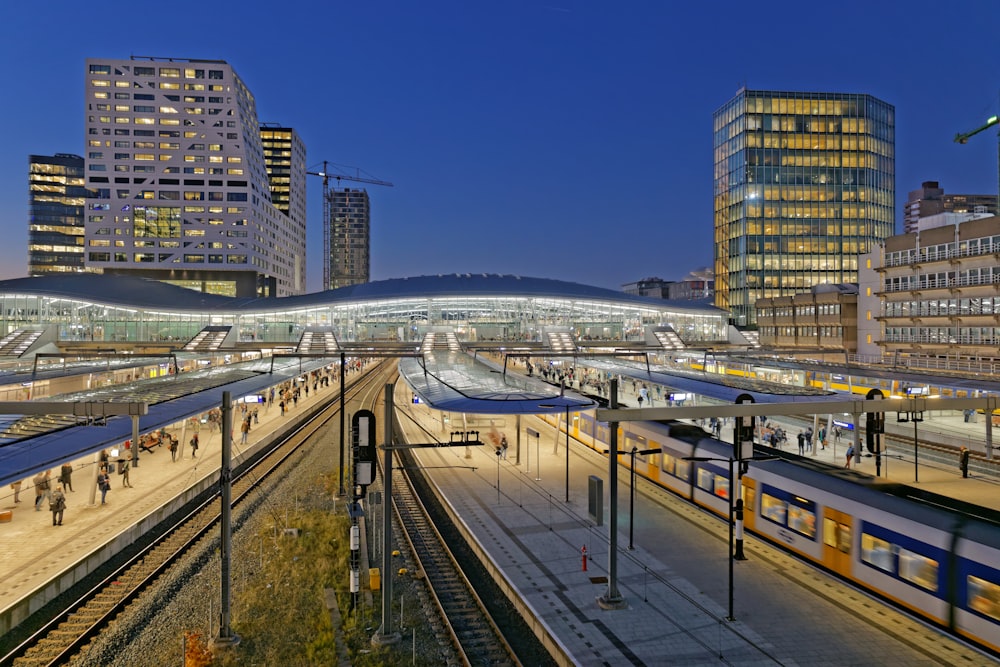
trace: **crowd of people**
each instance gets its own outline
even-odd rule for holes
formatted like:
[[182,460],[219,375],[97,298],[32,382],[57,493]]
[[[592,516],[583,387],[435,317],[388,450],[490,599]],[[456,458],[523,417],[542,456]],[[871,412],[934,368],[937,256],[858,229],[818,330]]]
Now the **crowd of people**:
[[[133,443],[126,439],[118,449],[105,449],[100,452],[95,463],[64,463],[58,470],[58,477],[54,479],[52,470],[40,472],[30,479],[30,486],[35,492],[34,505],[36,511],[49,510],[52,514],[53,526],[62,526],[67,507],[67,493],[74,493],[73,476],[75,470],[97,465],[96,490],[100,492],[100,505],[108,505],[113,476],[121,478],[121,488],[132,488],[130,477]],[[283,417],[298,406],[300,400],[316,394],[319,389],[329,387],[331,375],[338,377],[340,368],[335,365],[323,369],[306,373],[258,395],[244,398],[235,405],[233,420],[233,439],[238,430],[241,445],[248,444],[251,429],[260,423],[261,411],[267,412],[276,401]],[[223,412],[218,407],[190,418],[178,429],[170,430],[163,428],[140,435],[135,445],[143,455],[154,455],[159,452],[169,452],[172,464],[185,458],[181,437],[189,437],[190,459],[197,459],[203,428],[208,430],[208,438],[221,429]],[[21,503],[20,494],[27,480],[19,480],[10,484],[15,505]],[[363,369],[365,363],[359,360],[352,360],[347,370],[352,373]]]

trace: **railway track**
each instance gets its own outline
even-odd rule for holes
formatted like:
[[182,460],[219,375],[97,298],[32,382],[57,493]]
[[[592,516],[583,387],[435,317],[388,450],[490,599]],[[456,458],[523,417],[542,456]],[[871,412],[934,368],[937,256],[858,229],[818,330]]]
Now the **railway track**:
[[[166,573],[186,554],[197,548],[203,540],[214,539],[210,532],[217,526],[221,513],[221,500],[214,495],[172,523],[151,543],[78,598],[53,615],[51,619],[27,639],[0,659],[0,666],[31,667],[68,664],[76,656],[86,653],[92,640],[130,604],[139,600],[155,581]],[[256,458],[233,472],[232,489],[232,506],[237,506],[279,469],[315,433],[340,412],[336,394],[323,408]],[[387,376],[384,372],[369,371],[346,388],[345,401],[357,396]]]
[[[512,648],[497,625],[449,548],[445,539],[437,529],[406,468],[414,469],[414,460],[404,449],[396,455],[403,463],[403,468],[394,465],[392,493],[397,536],[402,536],[423,576],[431,599],[450,642],[464,665],[521,665]],[[379,471],[380,479],[384,469],[384,464]],[[401,429],[395,427],[393,432],[400,433]]]

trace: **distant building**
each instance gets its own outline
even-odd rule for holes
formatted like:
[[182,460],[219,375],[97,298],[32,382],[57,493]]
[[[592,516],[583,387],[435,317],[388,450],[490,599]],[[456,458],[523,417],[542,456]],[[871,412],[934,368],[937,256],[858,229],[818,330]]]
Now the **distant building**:
[[638,281],[622,285],[622,291],[631,295],[672,300],[703,300],[712,298],[714,286],[714,277],[711,269],[706,267],[689,273],[685,278],[679,281],[669,281],[656,277],[645,278]]
[[667,298],[671,300],[705,300],[714,298],[714,272],[708,267],[691,272],[684,279],[669,284]]
[[35,276],[51,273],[84,272],[84,226],[85,206],[89,193],[85,186],[84,158],[71,154],[60,153],[53,156],[29,155],[29,223],[28,246],[28,275]]
[[946,194],[937,181],[924,181],[918,190],[910,191],[904,209],[903,233],[916,232],[919,221],[923,218],[943,213],[968,214],[978,213],[978,218],[987,215],[997,215],[997,195]]
[[825,284],[812,287],[810,291],[788,296],[758,299],[755,304],[760,346],[779,350],[794,355],[822,358],[832,355],[842,359],[844,354],[856,354],[857,348],[858,285],[841,285]]
[[867,94],[742,90],[713,115],[714,155],[715,305],[730,312],[736,326],[752,326],[755,322],[755,301],[803,293],[815,285],[857,283],[858,257],[894,233],[895,107]]
[[665,299],[669,298],[669,287],[672,282],[656,277],[650,277],[622,285],[622,291],[628,295]]
[[330,190],[330,230],[329,267],[330,283],[324,289],[335,289],[347,286],[370,282],[370,203],[367,191],[363,189],[339,188]]
[[274,206],[254,97],[230,64],[220,60],[133,58],[127,60],[92,58],[85,63],[86,183],[98,197],[87,202],[85,264],[88,268],[158,280],[206,292],[239,297],[296,295],[305,292],[305,223],[296,217],[295,182],[290,183],[289,215]]

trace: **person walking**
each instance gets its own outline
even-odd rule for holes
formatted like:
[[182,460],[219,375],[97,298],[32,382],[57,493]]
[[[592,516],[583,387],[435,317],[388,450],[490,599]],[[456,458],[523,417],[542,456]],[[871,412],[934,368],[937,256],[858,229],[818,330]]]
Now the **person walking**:
[[35,487],[36,496],[35,507],[35,511],[41,511],[42,503],[51,497],[51,484],[50,480],[51,472],[47,470],[43,473],[40,472],[33,480]]
[[959,453],[959,463],[963,478],[968,478],[968,472],[970,453],[968,447],[962,446]]
[[73,492],[71,477],[73,471],[73,467],[71,463],[66,463],[61,466],[59,482],[61,483],[63,487],[71,492]]
[[251,425],[251,416],[247,415],[243,420],[240,427],[241,433],[241,444],[246,444],[248,439],[248,435]]
[[853,443],[848,448],[846,454],[846,462],[844,467],[849,469],[851,466],[852,460],[855,452]]
[[10,486],[14,493],[14,503],[20,503],[19,495],[23,481],[19,480],[10,485]]
[[196,432],[191,439],[190,444],[192,451],[192,458],[196,458],[196,454],[199,444],[199,437]]
[[177,438],[171,437],[170,442],[167,449],[171,452],[172,462],[176,462],[176,459],[178,447],[178,442]]
[[505,435],[502,435],[500,443],[503,460],[507,460],[508,442]]
[[106,494],[111,489],[110,480],[106,467],[102,466],[97,478],[97,485],[101,492],[101,503],[102,505],[106,504]]
[[52,513],[53,526],[62,525],[64,511],[66,507],[66,502],[64,493],[61,487],[57,486],[53,492],[50,501],[50,510]]

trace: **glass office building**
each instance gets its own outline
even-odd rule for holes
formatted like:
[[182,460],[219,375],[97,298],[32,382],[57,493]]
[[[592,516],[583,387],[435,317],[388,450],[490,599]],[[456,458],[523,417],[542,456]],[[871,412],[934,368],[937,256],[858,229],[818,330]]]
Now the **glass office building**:
[[90,195],[85,187],[84,158],[70,154],[57,154],[53,156],[30,155],[29,160],[29,211],[28,274],[32,276],[56,273],[85,271],[84,262],[84,215],[86,200]]
[[858,283],[858,257],[894,233],[895,175],[894,144],[895,122],[893,106],[867,94],[756,91],[743,89],[714,114],[714,223],[715,305],[728,310],[737,326],[754,326],[756,299],[787,296],[808,290],[818,284]]

